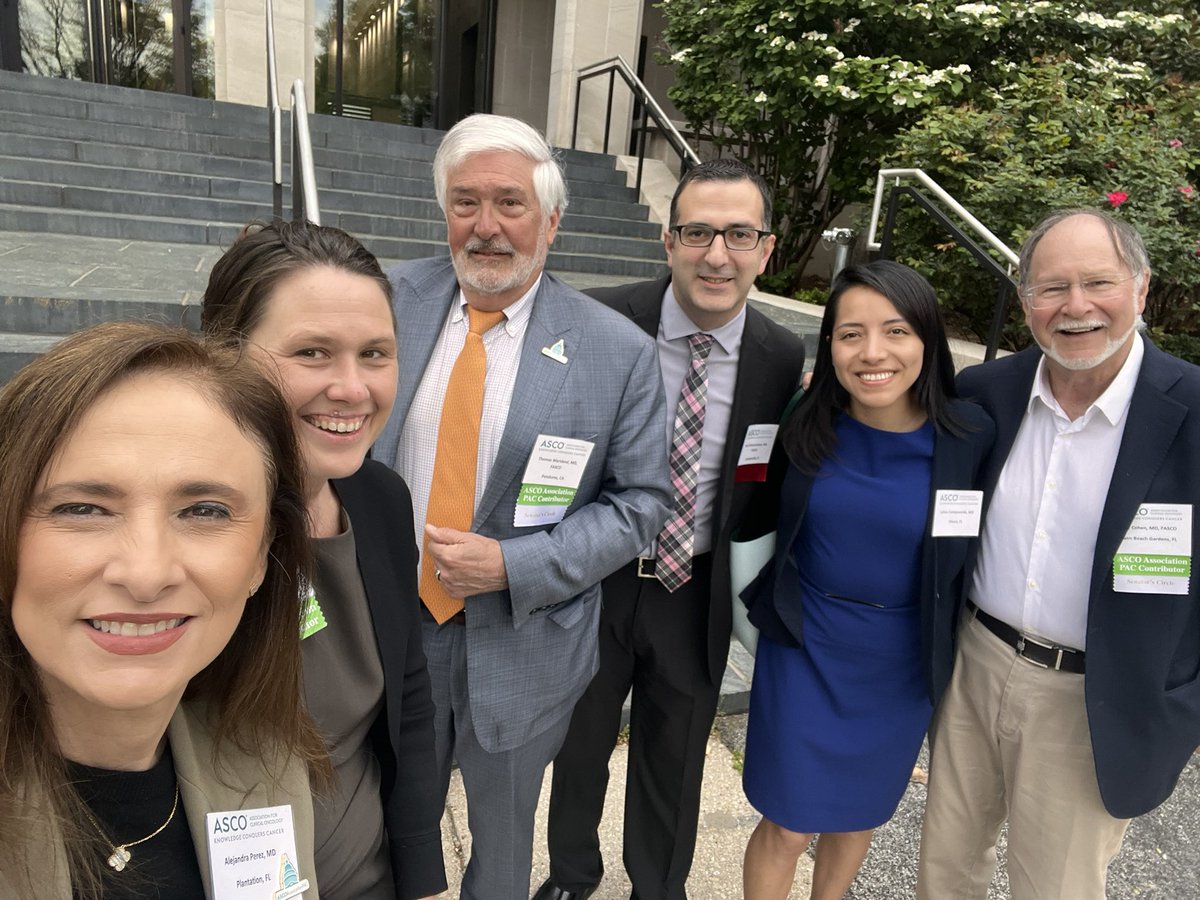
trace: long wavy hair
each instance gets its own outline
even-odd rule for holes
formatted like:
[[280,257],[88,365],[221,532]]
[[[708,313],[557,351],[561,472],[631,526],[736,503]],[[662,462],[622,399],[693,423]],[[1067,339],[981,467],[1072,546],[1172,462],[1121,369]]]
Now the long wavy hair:
[[[0,540],[0,871],[21,872],[34,851],[31,835],[44,834],[47,824],[64,838],[73,885],[90,896],[99,886],[99,864],[111,849],[82,828],[84,805],[69,780],[37,667],[15,630],[11,604],[18,574],[20,533],[41,476],[92,405],[115,385],[136,374],[183,379],[223,411],[260,449],[269,486],[268,569],[227,646],[186,688],[185,699],[203,701],[211,716],[217,747],[228,741],[263,760],[268,772],[291,756],[305,761],[314,785],[326,787],[333,777],[326,748],[302,704],[298,578],[311,570],[300,457],[286,404],[275,385],[239,349],[156,324],[106,323],[73,335],[20,371],[0,392]],[[32,887],[43,883],[47,869],[25,873]]]

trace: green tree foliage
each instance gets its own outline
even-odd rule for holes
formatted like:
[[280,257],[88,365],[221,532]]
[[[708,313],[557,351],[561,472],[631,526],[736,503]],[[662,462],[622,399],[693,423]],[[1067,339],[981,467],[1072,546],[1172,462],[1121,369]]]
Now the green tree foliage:
[[[772,271],[776,290],[793,290],[826,225],[849,203],[868,202],[881,160],[901,161],[900,135],[911,135],[920,121],[957,110],[976,110],[997,91],[1003,96],[1012,83],[1030,91],[1053,87],[1054,79],[1037,76],[1049,62],[1062,65],[1060,78],[1121,85],[1146,82],[1141,101],[1158,100],[1149,87],[1172,85],[1194,102],[1200,69],[1198,14],[1191,0],[1140,0],[1128,11],[1109,0],[972,3],[866,0],[663,0],[665,52],[677,75],[671,97],[699,139],[724,154],[742,157],[763,172],[774,192],[779,240]],[[941,137],[930,134],[931,160],[942,161]],[[971,155],[978,144],[964,133],[960,152]],[[1095,186],[1087,198],[1094,204]]]
[[[1192,86],[1109,67],[1095,72],[1074,61],[1043,59],[1038,66],[1023,68],[1001,87],[990,87],[969,104],[930,110],[918,123],[898,136],[896,148],[885,160],[888,165],[923,168],[1011,246],[1016,248],[1047,210],[1065,207],[1105,208],[1134,224],[1145,239],[1154,270],[1145,318],[1153,328],[1200,335],[1200,96]],[[906,210],[897,229],[896,255],[933,278],[946,307],[954,311],[964,329],[983,336],[991,321],[996,285],[926,218]],[[1016,308],[1006,330],[1005,345],[1017,346],[1026,338]]]

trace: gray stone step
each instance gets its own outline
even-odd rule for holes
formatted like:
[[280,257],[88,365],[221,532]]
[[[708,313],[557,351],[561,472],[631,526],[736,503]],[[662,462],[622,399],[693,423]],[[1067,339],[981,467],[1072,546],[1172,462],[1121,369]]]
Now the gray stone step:
[[[271,208],[265,188],[259,202],[171,194],[110,190],[106,188],[0,180],[0,227],[15,228],[3,213],[5,206],[99,213],[118,219],[168,220],[169,235],[162,240],[200,240],[198,231],[178,231],[196,222],[224,223],[234,229],[249,221],[270,218]],[[377,212],[348,212],[323,204],[322,221],[364,238],[389,238],[434,243],[444,243],[446,229],[442,220],[428,217],[437,214],[435,203],[376,195]],[[564,220],[555,248],[564,253],[605,254],[659,260],[662,252],[656,243],[644,239],[597,232],[575,232],[570,230],[571,220]],[[152,222],[146,221],[142,228],[131,228],[128,237],[152,240]],[[58,227],[48,219],[43,227],[60,233],[79,221],[69,217]],[[207,241],[225,241],[227,232],[206,229]],[[106,228],[103,232],[89,231],[83,233],[118,237]],[[414,207],[424,205],[426,217],[420,217]],[[411,252],[396,253],[400,258],[411,258]]]
[[[117,167],[177,172],[201,172],[218,176],[223,170],[231,177],[246,177],[237,174],[239,170],[259,172],[264,182],[270,179],[269,151],[266,141],[251,138],[162,131],[134,126],[102,125],[89,135],[87,123],[20,113],[0,117],[0,153],[7,155],[40,153],[36,158],[87,162]],[[429,164],[397,156],[386,156],[335,149],[314,148],[314,161],[319,171],[341,170],[415,179],[411,188],[432,197],[432,182]],[[624,183],[624,174],[612,170],[608,181],[580,179],[568,172],[569,195],[574,197],[633,203],[637,197]],[[131,148],[117,140],[118,133],[127,134],[138,144]],[[17,178],[23,176],[0,169],[0,175]],[[406,192],[405,186],[396,184],[396,192]],[[403,145],[397,152],[410,150],[413,145]],[[258,164],[250,167],[243,164],[252,161]]]
[[50,348],[61,339],[61,335],[51,336],[39,334],[0,334],[0,383],[6,383],[16,372]]
[[[266,111],[261,107],[123,87],[101,85],[88,82],[49,78],[0,70],[0,91],[18,91],[24,93],[89,102],[131,110],[143,109],[177,113],[188,116],[256,124],[266,129]],[[327,132],[345,133],[351,131],[372,137],[382,137],[436,147],[442,138],[442,131],[322,115],[311,115],[310,128],[314,136]],[[612,157],[600,153],[560,148],[559,152],[568,166],[591,166],[612,170]],[[288,113],[284,111],[285,126]],[[6,108],[0,103],[0,112]]]
[[63,118],[18,112],[4,112],[0,117],[0,131],[8,133],[60,138],[72,140],[144,147],[243,158],[270,159],[265,126],[260,137],[227,136],[193,131],[179,131],[143,125],[131,125],[80,119]]
[[[71,234],[0,232],[0,332],[62,334],[108,319],[148,318],[172,324],[198,327],[198,309],[211,267],[223,252],[222,246],[119,240],[80,236],[81,223]],[[588,259],[588,254],[553,251],[548,258],[548,270],[581,287],[656,277],[665,271],[660,262],[622,258],[608,253],[601,259]],[[445,253],[444,240],[425,242],[374,238],[367,243],[387,266],[396,259],[428,256]],[[237,229],[230,226],[227,235],[230,241]],[[213,232],[221,232],[225,226],[212,225]]]
[[[227,246],[248,221],[271,216],[271,191],[265,113],[261,108],[0,72],[0,230],[184,244],[218,248]],[[442,136],[440,132],[314,115],[310,118],[323,222],[349,230],[382,257],[396,259],[445,253],[445,221],[433,198],[430,161]],[[609,156],[565,149],[559,152],[567,167],[570,203],[550,258],[550,269],[605,281],[655,276],[662,271],[660,233]],[[69,277],[60,299],[105,303],[156,301],[131,284],[125,297],[119,277],[100,288],[68,259],[57,259]],[[75,320],[58,310],[58,326],[17,304],[7,327],[10,332],[76,327],[90,315],[111,315],[83,310]],[[290,175],[285,168],[285,212],[290,210]],[[22,284],[22,293],[36,299],[38,285]],[[0,257],[0,288],[8,285]]]
[[[269,166],[239,166],[243,177],[223,177],[153,169],[81,163],[46,154],[34,159],[20,152],[41,150],[38,145],[8,147],[0,134],[0,173],[9,181],[93,188],[136,193],[159,193],[265,203],[270,201]],[[322,169],[317,172],[321,209],[346,211],[355,210],[384,215],[418,216],[441,222],[442,215],[433,199],[430,179],[409,179]],[[566,227],[592,232],[618,230],[632,236],[654,239],[659,236],[659,226],[646,222],[630,221],[630,216],[640,211],[640,206],[632,209],[615,202],[577,196],[569,206]],[[290,207],[290,173],[285,169],[285,206]],[[590,204],[598,212],[621,212],[625,215],[588,215]],[[398,208],[395,203],[402,197],[416,201]],[[213,162],[217,160],[188,153],[193,160]],[[215,215],[210,212],[197,211],[196,215]],[[333,189],[333,182],[345,189]],[[42,143],[42,139],[25,139]]]
[[[91,237],[230,246],[249,217],[233,221],[195,220],[139,215],[119,215],[92,210],[40,208],[0,203],[0,228],[14,231],[85,235]],[[636,246],[628,239],[565,233],[560,233],[549,256],[548,268],[552,271],[574,271],[635,278],[653,278],[662,273],[661,249],[648,242]],[[363,224],[362,218],[346,214],[322,218],[324,222],[356,234],[373,253],[383,258],[408,259],[439,255],[447,252],[443,234],[428,239],[376,234],[357,227]],[[625,256],[614,247],[628,247],[640,251],[638,256]]]

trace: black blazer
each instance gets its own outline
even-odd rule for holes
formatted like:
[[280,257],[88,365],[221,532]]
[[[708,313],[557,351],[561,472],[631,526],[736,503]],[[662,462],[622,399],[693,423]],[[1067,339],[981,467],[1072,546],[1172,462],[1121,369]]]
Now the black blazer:
[[436,894],[446,889],[440,826],[444,802],[437,785],[433,724],[434,708],[422,642],[417,582],[417,559],[411,498],[403,479],[388,467],[368,459],[355,475],[331,482],[353,527],[358,565],[365,589],[385,679],[385,704],[371,731],[371,740],[381,768],[381,786],[384,815],[397,898],[404,900]]
[[[749,425],[777,423],[785,407],[798,388],[805,357],[803,342],[794,334],[747,305],[730,421],[721,468],[721,477],[713,515],[714,539],[708,625],[708,665],[711,682],[719,684],[724,674],[732,626],[729,568],[729,537],[747,509],[755,485],[751,482],[735,482],[736,465]],[[670,282],[670,275],[656,280],[586,292],[634,322],[653,338],[657,337],[664,293]],[[678,397],[668,397],[669,415],[673,418]]]
[[[953,665],[957,616],[963,597],[966,564],[977,539],[962,537],[930,537],[935,492],[940,489],[978,489],[985,461],[994,441],[995,428],[989,416],[975,404],[954,400],[950,407],[968,430],[961,438],[941,431],[935,433],[929,505],[922,548],[921,581],[922,656],[931,703],[936,704],[948,684]],[[779,445],[772,461],[770,486],[779,494],[775,558],[741,594],[749,609],[749,620],[773,641],[793,647],[803,642],[803,610],[800,603],[799,571],[791,550],[803,521],[812,487],[813,475],[792,479],[786,493],[782,492],[786,470],[793,466]]]
[[[1091,572],[1079,576],[1089,578],[1085,688],[1087,712],[1100,794],[1107,809],[1114,817],[1129,818],[1146,813],[1167,799],[1200,739],[1200,581],[1193,570],[1187,595],[1127,594],[1114,591],[1113,558],[1141,502],[1191,503],[1194,548],[1200,504],[1200,368],[1168,355],[1143,338],[1145,352],[1099,526]],[[1011,357],[964,370],[959,379],[960,392],[977,400],[996,420],[998,438],[983,481],[990,497],[1024,416],[1041,350],[1032,347]]]

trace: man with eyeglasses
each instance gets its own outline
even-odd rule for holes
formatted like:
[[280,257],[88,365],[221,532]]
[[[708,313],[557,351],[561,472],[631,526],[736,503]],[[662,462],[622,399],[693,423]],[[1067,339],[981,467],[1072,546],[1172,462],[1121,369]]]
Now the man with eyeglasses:
[[624,862],[636,897],[683,898],[695,844],[705,752],[727,658],[731,629],[729,535],[747,507],[754,481],[764,479],[775,427],[803,372],[804,348],[798,337],[747,306],[748,294],[774,248],[769,191],[760,176],[736,160],[706,162],[686,172],[676,188],[664,241],[671,274],[659,280],[590,292],[656,338],[668,407],[669,464],[675,488],[674,512],[652,548],[603,581],[599,671],[576,706],[566,741],[555,760],[548,829],[551,875],[535,895],[536,900],[589,897],[604,874],[597,832],[608,782],[608,763],[618,735],[623,701],[633,688],[624,826]]
[[1151,271],[1143,242],[1131,225],[1090,209],[1055,212],[1035,228],[1020,252],[1020,297],[1037,347],[963,372],[958,382],[962,395],[980,402],[997,423],[997,442],[985,472],[986,518],[960,629],[953,676],[937,711],[931,735],[932,758],[917,895],[924,900],[983,900],[993,877],[997,834],[1008,819],[1008,873],[1012,897],[1099,900],[1129,820],[1164,802],[1200,740],[1200,591],[1190,574],[1195,516],[1200,497],[1200,369],[1162,352],[1139,334]]

